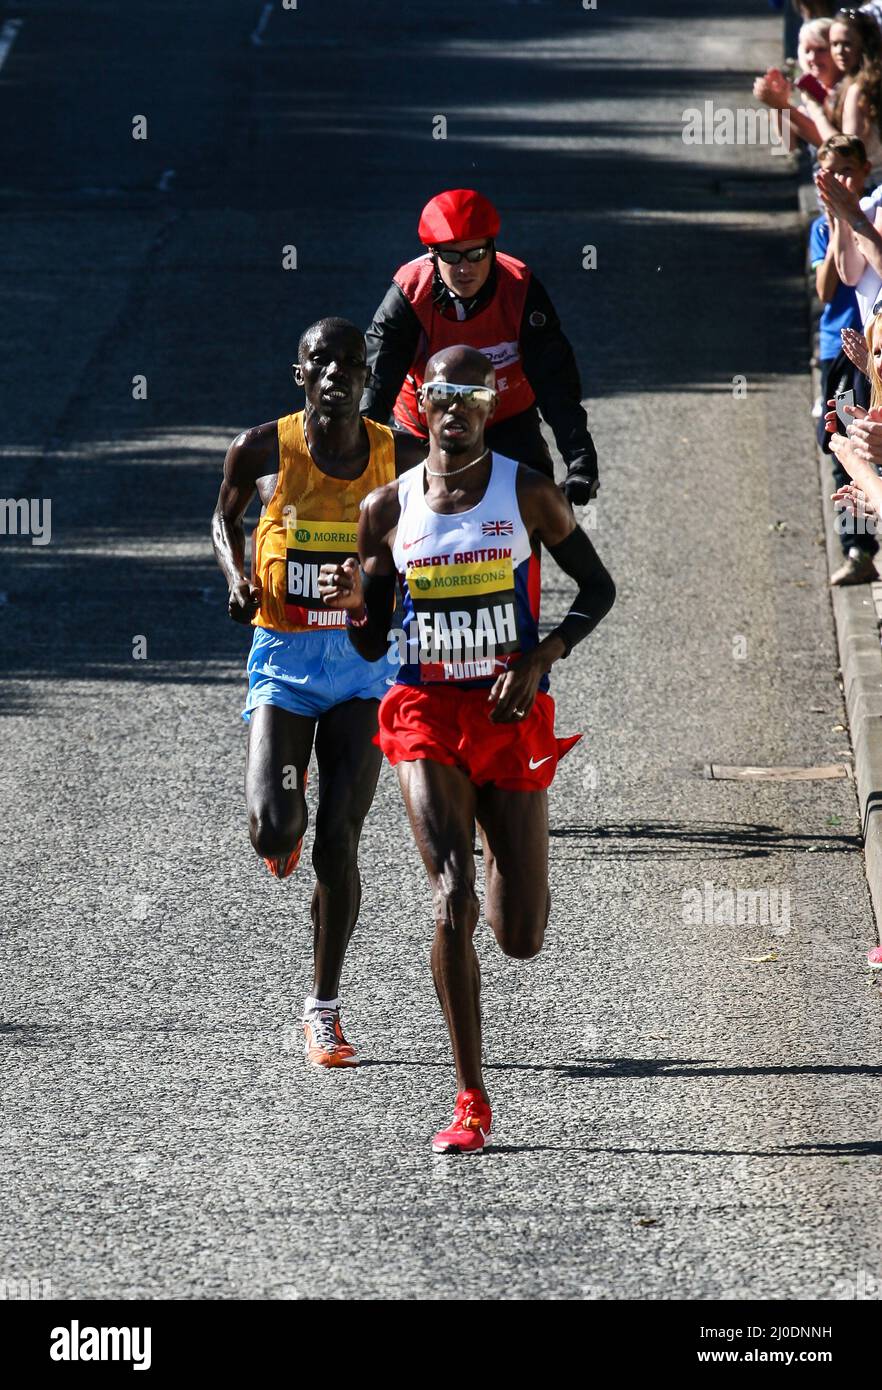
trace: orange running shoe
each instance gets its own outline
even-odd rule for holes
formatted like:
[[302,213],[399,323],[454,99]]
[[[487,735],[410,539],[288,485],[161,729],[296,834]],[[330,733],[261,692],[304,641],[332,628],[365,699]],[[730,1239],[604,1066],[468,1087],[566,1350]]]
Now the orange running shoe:
[[437,1133],[432,1142],[433,1151],[440,1154],[453,1153],[474,1153],[482,1151],[491,1130],[492,1115],[491,1108],[479,1090],[471,1088],[460,1091],[456,1097],[453,1123],[448,1128]]
[[263,861],[271,875],[280,880],[287,878],[296,868],[301,858],[303,846],[303,838],[302,836],[286,861],[265,857]]
[[[280,880],[287,878],[298,866],[303,851],[303,837],[301,837],[288,857],[283,863],[281,859],[276,858],[264,857],[263,861],[271,875]],[[308,769],[304,773],[302,790],[304,795],[308,784]]]
[[314,1066],[324,1067],[357,1066],[356,1048],[347,1042],[342,1031],[338,1009],[325,1008],[309,1010],[304,1016],[303,1027],[305,1038],[305,1059]]

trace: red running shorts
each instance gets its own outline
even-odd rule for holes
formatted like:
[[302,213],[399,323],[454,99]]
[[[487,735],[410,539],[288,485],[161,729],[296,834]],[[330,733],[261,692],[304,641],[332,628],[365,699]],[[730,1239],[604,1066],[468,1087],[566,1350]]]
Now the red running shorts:
[[417,686],[397,684],[384,696],[379,707],[379,730],[376,741],[390,763],[426,759],[461,769],[476,787],[490,783],[504,790],[533,791],[547,788],[552,783],[558,762],[580,738],[581,734],[559,739],[554,734],[554,700],[546,693],[540,691],[527,718],[507,723],[491,723],[488,690],[437,685]]

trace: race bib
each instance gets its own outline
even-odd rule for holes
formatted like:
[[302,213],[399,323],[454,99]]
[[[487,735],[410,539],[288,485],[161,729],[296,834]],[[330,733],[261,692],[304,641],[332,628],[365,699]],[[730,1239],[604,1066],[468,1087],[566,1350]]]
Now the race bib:
[[498,559],[469,563],[413,565],[408,568],[407,583],[415,616],[408,638],[408,662],[418,662],[422,681],[463,681],[492,678],[504,671],[521,648],[511,556],[504,556]]
[[345,627],[345,612],[328,609],[322,601],[317,587],[321,565],[328,563],[342,563],[347,557],[357,557],[357,523],[312,521],[288,514],[286,518],[286,582],[285,613],[292,624],[304,627]]

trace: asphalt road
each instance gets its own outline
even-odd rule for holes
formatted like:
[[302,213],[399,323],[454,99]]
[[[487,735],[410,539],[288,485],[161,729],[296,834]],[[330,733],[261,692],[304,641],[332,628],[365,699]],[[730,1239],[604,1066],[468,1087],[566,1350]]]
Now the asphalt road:
[[[0,119],[18,132],[0,162],[4,494],[52,501],[50,543],[0,537],[3,878],[0,1002],[3,1106],[0,1278],[46,1280],[56,1298],[833,1299],[880,1296],[882,1244],[874,1203],[882,1175],[880,1001],[863,962],[875,933],[862,866],[854,789],[849,781],[708,781],[705,764],[816,765],[848,762],[808,414],[808,331],[792,170],[759,146],[684,145],[683,109],[744,104],[752,75],[780,56],[779,23],[762,0],[735,0],[709,15],[697,0],[604,0],[594,12],[566,3],[447,2],[440,13],[385,3],[273,6],[255,44],[262,4],[25,0],[0,12],[24,20],[0,74]],[[282,886],[257,869],[244,827],[242,702],[247,635],[230,624],[207,536],[224,448],[237,430],[299,407],[288,369],[301,328],[326,312],[367,322],[396,265],[416,253],[416,213],[435,190],[475,183],[503,210],[502,245],[533,264],[559,306],[581,363],[603,474],[593,537],[620,588],[615,613],[553,677],[561,731],[586,731],[551,790],[553,917],[545,951],[533,963],[504,960],[482,930],[486,1048],[499,1139],[480,1161],[433,1161],[427,1144],[454,1098],[448,1046],[429,977],[429,897],[388,768],[363,840],[364,912],[343,980],[347,1027],[367,1059],[358,1073],[322,1075],[303,1067],[297,1018],[309,976],[308,871]],[[777,890],[781,919],[766,926],[686,919],[684,901],[714,889]],[[543,619],[553,625],[569,596],[548,566]],[[297,246],[297,270],[282,269],[283,247]]]

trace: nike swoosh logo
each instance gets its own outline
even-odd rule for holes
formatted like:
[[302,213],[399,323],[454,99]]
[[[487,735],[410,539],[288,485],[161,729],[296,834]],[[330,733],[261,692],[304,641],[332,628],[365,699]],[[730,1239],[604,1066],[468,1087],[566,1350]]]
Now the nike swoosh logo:
[[529,763],[530,770],[535,770],[539,767],[546,761],[550,760],[553,755],[548,755],[536,761],[531,757]]
[[403,549],[406,550],[417,544],[421,541],[428,538],[432,533],[427,533],[422,536],[408,542],[403,542]]
[[302,678],[295,678],[291,676],[283,677],[288,683],[299,684],[306,684],[310,678],[308,675]]

